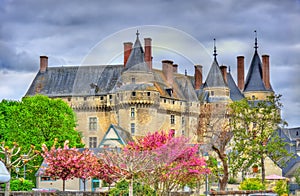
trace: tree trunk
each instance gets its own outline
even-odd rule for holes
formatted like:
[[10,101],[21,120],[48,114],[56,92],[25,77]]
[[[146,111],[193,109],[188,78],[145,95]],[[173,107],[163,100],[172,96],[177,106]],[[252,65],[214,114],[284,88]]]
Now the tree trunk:
[[224,155],[220,156],[221,162],[222,160],[223,168],[223,175],[222,179],[221,177],[219,181],[220,185],[220,189],[221,191],[225,191],[228,180],[229,174],[228,169],[228,165],[226,157],[226,155],[222,154]]
[[85,192],[86,190],[86,179],[81,179],[83,180],[84,190]]
[[262,179],[262,183],[264,183],[265,179],[265,167],[264,158],[262,155],[261,160],[261,169]]
[[65,180],[63,180],[63,191],[65,191]]
[[133,196],[133,178],[131,178],[129,184],[129,196]]

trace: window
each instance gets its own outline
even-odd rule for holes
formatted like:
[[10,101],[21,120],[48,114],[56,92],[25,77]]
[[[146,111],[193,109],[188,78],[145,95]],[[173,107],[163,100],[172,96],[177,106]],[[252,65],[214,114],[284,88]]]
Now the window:
[[185,123],[185,119],[183,115],[182,120],[182,125],[186,124]]
[[214,91],[211,91],[211,96],[214,96]]
[[185,131],[183,130],[182,129],[181,133],[184,137],[185,134]]
[[89,137],[89,148],[96,148],[97,146],[97,137]]
[[164,103],[166,103],[166,99],[164,99]]
[[147,92],[147,96],[150,96],[150,92]]
[[131,118],[135,118],[135,108],[131,108]]
[[135,83],[135,78],[130,78],[132,79],[132,83]]
[[71,97],[68,97],[68,101],[71,101]]
[[55,177],[43,176],[41,176],[41,181],[54,181],[57,179]]
[[132,96],[136,96],[136,92],[132,92]]
[[100,100],[103,100],[105,98],[102,96],[101,95]]
[[170,119],[171,124],[175,124],[175,117],[176,116],[172,115],[171,114]]
[[88,100],[87,99],[87,97],[84,97],[84,101]]
[[96,131],[97,129],[97,117],[90,117],[89,120],[89,130],[92,131]]
[[135,123],[131,123],[131,134],[134,135],[135,133]]

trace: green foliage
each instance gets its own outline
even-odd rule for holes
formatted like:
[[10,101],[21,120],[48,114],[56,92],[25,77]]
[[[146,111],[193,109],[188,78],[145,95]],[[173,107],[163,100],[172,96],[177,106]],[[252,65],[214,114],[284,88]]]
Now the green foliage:
[[256,178],[250,178],[246,179],[240,184],[239,189],[242,190],[265,190],[265,186],[261,181],[260,179]]
[[18,178],[20,179],[11,180],[10,185],[11,192],[12,191],[31,191],[34,187],[34,183],[32,181],[24,179],[25,178]]
[[299,186],[300,184],[300,167],[298,168],[297,168],[296,172],[294,174],[295,180],[296,178],[296,182]]
[[274,190],[279,196],[286,194],[287,194],[289,189],[288,190],[288,186],[286,180],[279,180],[275,182],[277,183],[276,184]]
[[[231,113],[230,126],[234,135],[232,144],[233,150],[230,156],[232,163],[230,164],[231,170],[236,172],[245,171],[253,165],[257,162],[262,169],[262,176],[265,176],[264,160],[268,155],[273,161],[278,161],[283,157],[291,156],[285,148],[286,144],[279,136],[276,130],[278,129],[280,125],[286,123],[281,119],[280,112],[281,104],[279,101],[281,96],[270,96],[264,101],[256,101],[244,99],[240,101],[235,102],[230,105],[231,109]],[[284,163],[279,162],[282,166]]]
[[230,177],[228,181],[228,184],[237,184],[238,183],[236,178],[232,177]]
[[[12,101],[2,100],[0,103],[0,141],[5,141],[5,144],[12,148],[14,141],[22,148],[20,154],[23,154],[29,150],[32,144],[37,148],[34,149],[41,151],[42,144],[45,144],[49,147],[53,145],[55,138],[57,138],[57,145],[58,143],[61,147],[66,139],[70,141],[70,146],[83,147],[81,140],[81,135],[75,130],[76,122],[75,114],[71,108],[66,103],[60,99],[51,99],[45,96],[39,95],[31,97],[25,97],[20,101]],[[27,177],[34,179],[34,174],[42,162],[42,158],[38,156],[38,158],[30,162],[31,167],[27,166]]]
[[[148,185],[143,184],[136,182],[134,182],[133,188],[133,192],[135,196],[156,196],[156,192]],[[123,181],[118,182],[114,188],[110,189],[109,194],[111,196],[120,196],[118,195],[128,196],[129,194],[129,182],[125,180],[121,180]]]

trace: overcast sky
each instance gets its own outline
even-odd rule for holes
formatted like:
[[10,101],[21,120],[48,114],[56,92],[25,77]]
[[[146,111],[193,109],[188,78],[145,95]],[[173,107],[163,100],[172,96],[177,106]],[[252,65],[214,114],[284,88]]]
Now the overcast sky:
[[[164,59],[170,59],[179,64],[179,71],[183,73],[186,69],[189,75],[193,75],[193,64],[202,64],[205,78],[212,62],[213,42],[215,37],[219,64],[230,66],[232,75],[236,80],[236,56],[245,55],[245,68],[247,72],[254,50],[254,30],[257,30],[259,55],[270,54],[271,83],[276,93],[283,95],[282,100],[284,107],[282,113],[290,127],[300,126],[300,0],[242,0],[194,0],[189,1],[175,0],[134,1],[68,0],[0,0],[0,100],[5,99],[19,100],[26,92],[39,68],[39,55],[45,55],[49,56],[49,66],[57,66],[80,65],[84,62],[95,64],[122,63],[122,53],[123,42],[129,41],[134,42],[136,36],[134,31],[139,30],[141,38],[151,37],[154,45],[153,52],[154,61],[159,62]],[[99,53],[99,58],[89,58]],[[182,56],[185,60],[179,60]]]

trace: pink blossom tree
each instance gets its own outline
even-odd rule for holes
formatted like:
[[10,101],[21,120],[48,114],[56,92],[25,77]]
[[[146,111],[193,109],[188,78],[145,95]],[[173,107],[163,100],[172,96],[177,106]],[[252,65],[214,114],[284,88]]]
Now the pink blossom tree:
[[[204,159],[198,156],[198,145],[188,145],[188,139],[184,137],[174,137],[174,132],[170,131],[169,133],[161,132],[157,132],[150,134],[136,142],[129,143],[120,153],[112,152],[107,151],[105,157],[108,165],[116,165],[122,171],[126,171],[126,175],[125,178],[130,179],[130,188],[132,188],[133,180],[135,176],[144,181],[153,185],[156,190],[160,190],[162,194],[166,194],[172,190],[176,190],[195,179],[199,179],[210,170],[206,169],[206,164]],[[130,194],[133,194],[130,189]]]
[[83,165],[84,158],[76,148],[69,148],[68,143],[68,141],[65,141],[64,146],[63,148],[58,147],[57,149],[55,146],[55,142],[54,144],[49,151],[45,144],[42,147],[43,152],[42,155],[47,166],[44,169],[44,175],[50,176],[55,178],[62,179],[63,181],[63,191],[65,191],[65,181],[69,179],[71,179],[77,176],[84,177],[82,173],[81,173]]

